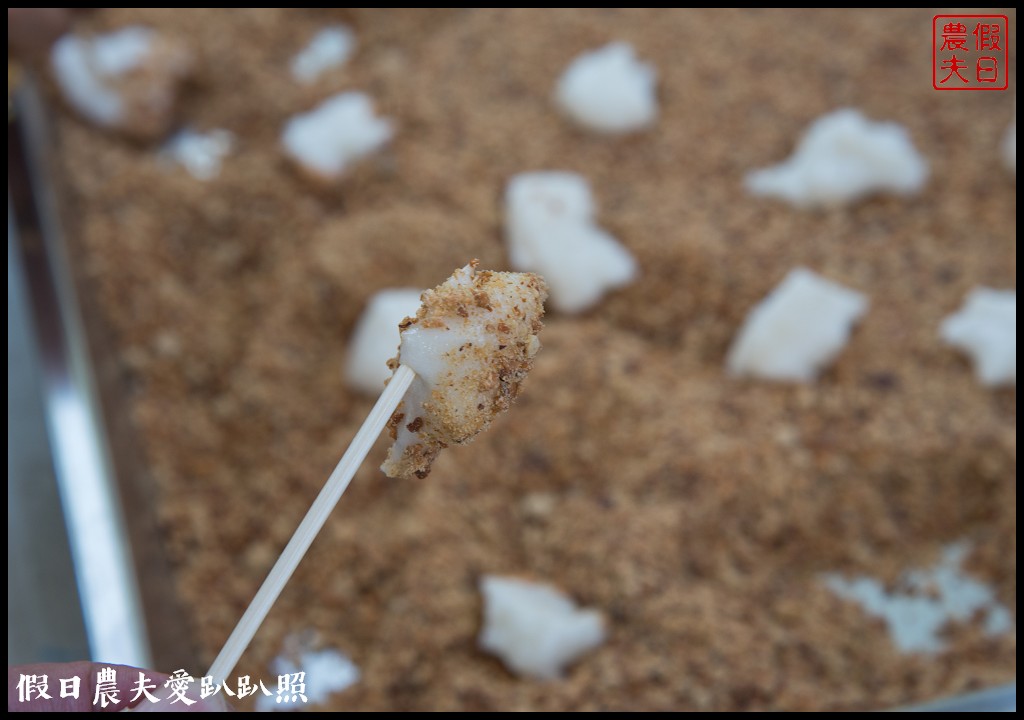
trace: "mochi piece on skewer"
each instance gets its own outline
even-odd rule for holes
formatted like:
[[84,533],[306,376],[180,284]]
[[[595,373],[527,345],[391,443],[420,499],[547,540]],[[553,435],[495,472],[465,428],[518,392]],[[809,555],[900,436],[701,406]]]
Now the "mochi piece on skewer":
[[546,292],[544,281],[534,274],[478,271],[476,259],[433,290],[424,291],[417,316],[401,321],[399,357],[389,362],[394,371],[385,388],[208,671],[216,684],[226,680],[298,565],[384,428],[389,427],[395,442],[382,469],[391,477],[426,477],[439,450],[453,443],[465,443],[488,426],[497,413],[506,409],[515,398],[539,348],[538,337]]
[[465,444],[488,426],[497,414],[507,409],[516,397],[540,347],[538,339],[547,291],[543,279],[531,273],[477,271],[475,261],[455,272],[446,282],[422,295],[423,304],[416,315],[402,323],[399,356],[390,362],[394,369],[404,365],[417,374],[409,390],[391,418],[389,427],[395,441],[382,468],[389,477],[426,477],[437,454],[450,444]]

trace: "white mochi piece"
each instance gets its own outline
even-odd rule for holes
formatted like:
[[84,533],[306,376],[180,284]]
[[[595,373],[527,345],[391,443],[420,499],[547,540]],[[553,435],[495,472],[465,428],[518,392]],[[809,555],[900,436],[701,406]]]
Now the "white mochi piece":
[[1002,151],[1004,163],[1008,169],[1015,173],[1016,161],[1016,143],[1015,118],[1009,126],[1005,134],[1002,146]]
[[325,72],[344,65],[355,51],[357,41],[354,34],[347,26],[339,25],[322,29],[311,40],[308,45],[292,58],[290,68],[293,77],[302,84],[312,84]]
[[161,153],[163,157],[183,166],[197,180],[210,181],[219,175],[223,160],[234,148],[235,136],[227,130],[217,129],[202,133],[189,129],[184,129],[172,137],[166,144]]
[[852,325],[865,313],[869,303],[866,296],[823,278],[805,268],[795,268],[789,272],[781,284],[750,311],[727,356],[727,368],[730,373],[780,381],[809,382],[838,355],[848,341]]
[[603,619],[598,611],[579,609],[571,599],[552,586],[520,579],[488,575],[481,578],[480,587],[484,602],[484,624],[478,639],[480,648],[498,657],[512,672],[526,677],[548,680],[560,678],[566,666],[585,653],[601,645],[607,639]]
[[633,47],[626,42],[613,42],[597,50],[584,53],[572,61],[558,81],[555,92],[556,102],[563,112],[579,124],[594,131],[616,134],[641,130],[653,125],[658,111],[656,92],[656,73],[652,66],[636,59]]
[[290,635],[285,640],[285,652],[271,660],[269,668],[273,677],[303,673],[304,694],[294,697],[289,693],[281,693],[277,683],[268,686],[272,693],[268,695],[261,692],[256,695],[256,712],[289,711],[326,704],[334,694],[342,692],[360,681],[361,675],[359,668],[345,653],[330,647],[315,649],[310,646],[310,632]]
[[191,73],[194,65],[192,53],[175,40],[163,37],[150,28],[139,26],[130,26],[109,33],[86,37],[69,34],[62,37],[51,47],[50,58],[52,71],[64,98],[79,115],[98,126],[123,132],[134,137],[148,140],[162,136],[174,122],[174,110],[180,85]]
[[71,106],[83,117],[98,125],[109,127],[117,125],[125,116],[125,103],[113,81],[140,66],[153,45],[154,31],[134,26],[92,38],[81,38],[75,35],[65,35],[55,42],[50,52],[50,60],[60,91]]
[[58,39],[51,49],[51,64],[58,84],[66,101],[81,115],[95,124],[113,127],[125,118],[125,103],[112,81],[130,71],[141,66],[151,49],[155,33],[149,28],[133,26],[91,38],[83,38],[69,34]]
[[282,135],[282,142],[286,153],[311,175],[327,181],[338,178],[355,162],[368,156],[385,145],[393,136],[392,122],[375,116],[372,99],[364,93],[352,91],[333,96],[311,111],[294,116],[287,122]]
[[627,285],[638,276],[636,260],[614,237],[596,225],[593,217],[595,209],[589,186],[583,177],[569,172],[545,171],[523,173],[512,178],[506,190],[506,234],[511,265],[518,270],[538,272],[546,279],[553,307],[562,312],[577,313],[593,307],[608,291]]
[[976,375],[980,383],[986,386],[1015,385],[1016,373],[1016,307],[1015,290],[1002,291],[979,287],[970,292],[960,310],[944,319],[940,328],[940,337],[947,343],[964,351],[972,358]]
[[857,110],[841,109],[821,117],[810,126],[800,141],[794,154],[782,164],[748,173],[745,184],[752,194],[779,198],[799,207],[827,206],[849,203],[875,193],[888,192],[904,195],[914,194],[922,189],[928,176],[928,164],[916,150],[904,128],[893,122],[871,122]]
[[932,566],[907,570],[894,585],[869,576],[862,576],[849,579],[837,573],[826,574],[823,579],[827,587],[839,597],[857,602],[867,614],[884,620],[895,647],[902,653],[938,653],[948,649],[948,642],[943,636],[953,624],[974,624],[980,626],[985,635],[996,636],[1014,632],[1015,626],[1009,608],[999,603],[993,588],[968,575],[963,568],[971,549],[967,542],[958,542],[945,547],[939,562]]
[[387,362],[395,356],[400,342],[399,324],[407,317],[415,316],[420,306],[421,290],[402,288],[380,291],[369,300],[355,328],[350,341],[345,369],[345,379],[349,385],[361,392],[373,395],[379,394],[383,389],[386,381],[392,374]]

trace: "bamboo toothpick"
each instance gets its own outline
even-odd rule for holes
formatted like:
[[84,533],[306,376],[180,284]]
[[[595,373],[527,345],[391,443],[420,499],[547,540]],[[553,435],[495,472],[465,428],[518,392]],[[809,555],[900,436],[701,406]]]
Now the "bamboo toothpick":
[[415,372],[402,364],[396,371],[280,556],[206,674],[218,685],[225,682],[267,615],[304,555],[348,485],[415,377]]

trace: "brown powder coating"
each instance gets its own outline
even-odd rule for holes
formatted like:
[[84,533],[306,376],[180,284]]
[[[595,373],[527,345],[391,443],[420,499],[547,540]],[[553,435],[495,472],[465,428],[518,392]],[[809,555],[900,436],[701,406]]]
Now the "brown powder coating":
[[[194,127],[231,129],[239,143],[217,179],[205,184],[157,162],[154,150],[130,145],[63,115],[57,128],[78,267],[114,336],[130,413],[143,438],[178,587],[206,662],[217,652],[371,406],[343,385],[340,369],[357,314],[374,291],[395,286],[431,287],[471,256],[489,268],[507,268],[499,200],[511,174],[538,169],[577,170],[591,181],[604,226],[637,257],[643,277],[580,318],[550,317],[527,393],[472,445],[439,457],[429,482],[389,482],[367,461],[235,671],[274,682],[268,667],[288,634],[312,628],[361,667],[362,681],[332,700],[332,709],[846,710],[887,707],[1015,681],[1016,634],[986,638],[973,623],[949,628],[950,650],[934,658],[896,653],[883,624],[824,588],[822,572],[866,573],[894,584],[904,568],[928,565],[951,540],[973,543],[968,567],[1016,615],[1016,397],[1014,391],[979,387],[965,357],[938,342],[937,327],[975,285],[1016,286],[1016,182],[999,164],[999,142],[1014,113],[1014,92],[938,92],[931,88],[931,11],[685,11],[603,10],[211,11],[99,10],[86,20],[98,29],[147,22],[190,44],[200,57],[199,82],[180,109]],[[746,196],[743,174],[786,158],[811,120],[844,105],[903,124],[933,170],[923,194],[810,212]],[[725,351],[744,315],[797,264],[870,295],[871,308],[836,363],[809,388],[727,378]],[[482,609],[476,583],[482,573],[524,574],[550,581],[608,618],[609,640],[555,683],[523,682],[475,647]],[[657,68],[661,113],[652,131],[615,139],[585,134],[560,117],[550,100],[556,78],[575,56],[616,38],[628,41]],[[397,128],[393,143],[329,189],[305,184],[282,157],[277,138],[287,118],[346,88],[368,91]],[[323,24],[350,22],[360,45],[350,63],[307,88],[291,80],[286,63]],[[384,437],[370,457],[384,458]]]
[[411,328],[446,331],[465,337],[465,342],[444,354],[445,371],[432,378],[417,378],[388,425],[396,428],[403,422],[393,417],[409,415],[415,417],[405,428],[417,437],[396,456],[396,447],[391,449],[382,469],[390,478],[426,478],[440,450],[452,444],[464,445],[487,429],[497,415],[507,410],[518,395],[540,345],[537,335],[543,327],[544,302],[547,298],[546,283],[536,274],[484,271],[477,270],[479,263],[475,258],[467,267],[456,270],[454,276],[421,296],[422,303],[415,317],[405,319],[400,325],[403,340],[399,355],[388,363],[397,368]]

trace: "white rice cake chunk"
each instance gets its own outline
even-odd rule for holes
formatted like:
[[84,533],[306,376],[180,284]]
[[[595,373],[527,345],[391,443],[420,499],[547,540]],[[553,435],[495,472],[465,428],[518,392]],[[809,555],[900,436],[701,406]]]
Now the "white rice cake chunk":
[[161,157],[183,167],[195,178],[202,181],[211,181],[219,175],[224,160],[234,149],[236,142],[235,134],[223,129],[216,129],[203,133],[186,127],[170,138],[161,151]]
[[181,86],[194,70],[194,57],[183,45],[143,26],[129,26],[113,32],[87,37],[69,34],[63,36],[52,46],[50,57],[52,71],[65,100],[79,115],[95,125],[124,133],[129,136],[147,140],[161,137],[169,130],[175,119],[175,108]]
[[571,119],[589,130],[611,134],[630,133],[648,128],[655,122],[658,110],[656,91],[656,73],[653,67],[638,60],[631,45],[624,42],[613,42],[599,49],[584,53],[572,61],[557,82],[555,96],[557,105]]
[[324,182],[330,182],[342,177],[352,164],[371,155],[383,147],[394,135],[391,121],[376,116],[371,98],[363,93],[351,91],[333,96],[308,112],[291,117],[286,124],[281,139],[285,152],[307,175]]
[[345,368],[345,380],[352,388],[369,395],[376,395],[381,392],[392,373],[387,364],[395,355],[400,342],[399,325],[408,317],[415,315],[420,306],[421,290],[399,288],[383,290],[371,297],[354,329],[349,345],[347,362]]
[[479,648],[500,658],[509,670],[523,677],[551,680],[561,677],[566,667],[587,652],[601,645],[606,639],[604,620],[598,611],[578,608],[570,598],[552,586],[516,578],[484,575],[479,583],[484,602],[484,624],[478,639]]
[[638,276],[638,266],[632,255],[611,235],[596,225],[594,218],[595,208],[589,185],[582,176],[570,172],[542,171],[518,174],[511,179],[506,190],[506,234],[510,263],[517,270],[537,272],[544,277],[550,290],[552,306],[559,311],[572,314],[582,312],[596,305],[607,292],[630,284]]
[[727,368],[730,373],[780,381],[812,382],[819,372],[833,360],[846,345],[853,325],[867,311],[868,301],[866,296],[823,278],[806,268],[795,268],[789,272],[780,285],[750,311],[727,356]]
[[890,122],[871,122],[855,109],[841,109],[821,117],[810,126],[800,141],[793,155],[781,164],[749,173],[746,178],[746,186],[753,195],[776,197],[801,208],[847,204],[880,191],[903,195],[915,194],[923,188],[929,173],[928,164],[916,150],[906,130],[898,124]]
[[313,84],[324,73],[344,65],[356,50],[356,39],[352,30],[342,24],[321,29],[303,49],[292,58],[289,68],[294,79],[304,85]]
[[297,701],[275,693],[267,695],[261,693],[256,695],[256,712],[289,711],[298,709],[302,705],[315,706],[327,704],[333,695],[342,692],[361,681],[361,670],[347,654],[335,648],[323,646],[319,633],[311,629],[290,633],[284,638],[282,652],[269,663],[271,677],[304,673],[305,697]]
[[944,320],[940,328],[940,337],[947,343],[964,351],[972,358],[977,379],[983,385],[991,387],[1009,385],[1015,386],[1016,372],[1016,307],[1015,290],[1001,290],[979,287],[970,292],[961,309]]

